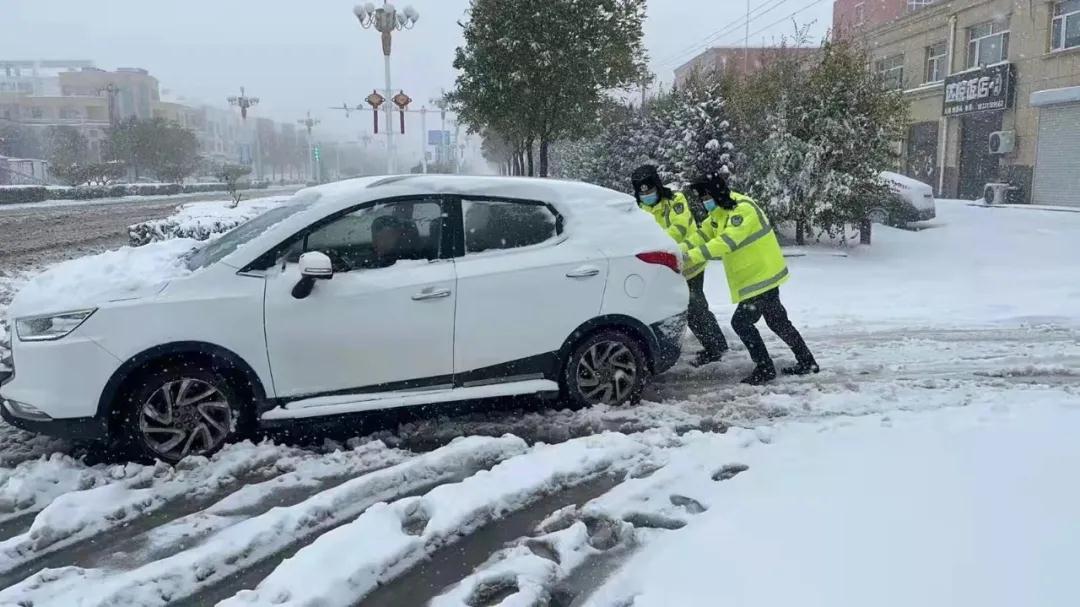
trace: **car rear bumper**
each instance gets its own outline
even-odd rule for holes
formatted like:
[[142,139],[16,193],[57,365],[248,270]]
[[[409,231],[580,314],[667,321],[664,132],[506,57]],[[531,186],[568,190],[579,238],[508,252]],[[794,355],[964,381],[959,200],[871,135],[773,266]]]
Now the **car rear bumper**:
[[657,340],[656,349],[653,362],[654,373],[659,374],[668,370],[674,366],[681,355],[682,339],[687,327],[687,313],[682,313],[650,326]]

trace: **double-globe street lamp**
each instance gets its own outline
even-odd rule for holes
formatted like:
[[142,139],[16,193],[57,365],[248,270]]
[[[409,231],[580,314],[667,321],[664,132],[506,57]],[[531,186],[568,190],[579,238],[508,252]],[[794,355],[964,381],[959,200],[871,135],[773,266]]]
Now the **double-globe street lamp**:
[[[371,2],[355,6],[354,13],[364,29],[373,28],[381,34],[385,66],[385,96],[387,100],[393,97],[391,79],[391,67],[390,60],[392,44],[392,32],[400,30],[411,29],[419,19],[419,14],[413,7],[409,6],[399,12],[391,2],[385,0],[383,6],[378,8]],[[391,106],[387,102],[385,109],[386,130],[387,136],[387,174],[394,174],[394,147]]]
[[[240,96],[231,96],[227,97],[227,102],[232,106],[239,107],[243,122],[246,122],[249,109],[255,106],[259,103],[259,98],[246,95],[245,88],[240,86]],[[252,153],[256,179],[261,180],[263,176],[260,139],[257,122],[253,129],[253,133],[254,143]]]

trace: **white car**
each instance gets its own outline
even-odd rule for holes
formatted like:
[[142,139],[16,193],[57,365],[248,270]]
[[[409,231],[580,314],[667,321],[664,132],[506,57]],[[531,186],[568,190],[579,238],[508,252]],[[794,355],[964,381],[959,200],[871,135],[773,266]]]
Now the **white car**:
[[36,432],[88,439],[114,439],[137,456],[175,462],[189,454],[208,454],[259,426],[387,408],[518,395],[561,396],[573,405],[635,402],[651,375],[669,369],[679,356],[688,298],[677,247],[627,195],[587,184],[546,180],[436,176],[400,176],[360,179],[303,190],[286,203],[187,254],[181,275],[140,293],[98,297],[74,307],[56,302],[34,310],[12,303],[13,374],[0,387],[3,417],[14,425]]
[[913,222],[930,220],[936,218],[936,205],[932,186],[915,179],[894,172],[881,172],[880,177],[890,188],[893,194],[891,198],[871,207],[869,215],[873,222],[896,227],[903,227]]

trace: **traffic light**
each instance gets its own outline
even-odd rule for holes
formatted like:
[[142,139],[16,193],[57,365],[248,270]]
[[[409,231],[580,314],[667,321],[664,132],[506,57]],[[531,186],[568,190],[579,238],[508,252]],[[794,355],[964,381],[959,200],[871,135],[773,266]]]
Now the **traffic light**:
[[321,150],[319,145],[317,145],[313,147],[313,156],[315,161],[318,162],[321,160]]

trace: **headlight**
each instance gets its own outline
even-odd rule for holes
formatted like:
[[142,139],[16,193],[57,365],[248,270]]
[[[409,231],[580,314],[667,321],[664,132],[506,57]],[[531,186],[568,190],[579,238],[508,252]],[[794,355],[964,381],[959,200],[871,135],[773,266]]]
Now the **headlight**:
[[17,335],[21,341],[45,341],[61,339],[72,332],[90,317],[97,309],[88,309],[41,316],[18,318],[15,322]]

